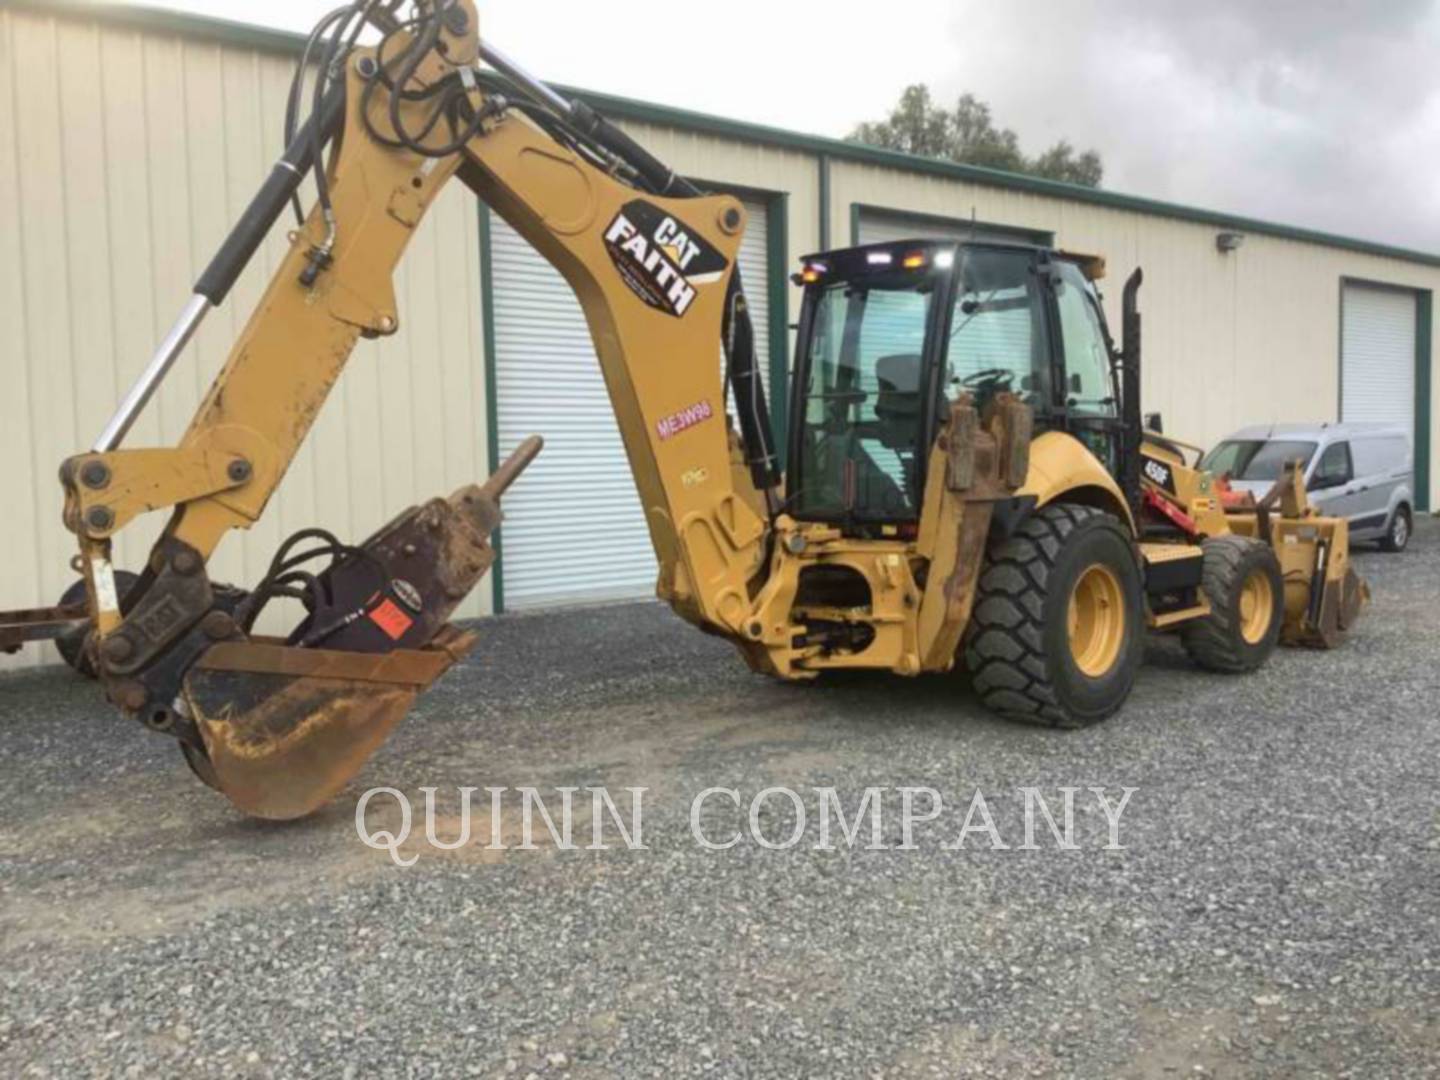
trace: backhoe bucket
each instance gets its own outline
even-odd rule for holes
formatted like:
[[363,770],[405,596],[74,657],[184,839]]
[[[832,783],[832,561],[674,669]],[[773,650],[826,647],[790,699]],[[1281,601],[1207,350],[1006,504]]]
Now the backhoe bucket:
[[[472,648],[476,634],[459,630],[445,621],[490,567],[494,557],[488,536],[500,520],[499,497],[540,450],[540,440],[536,436],[522,444],[483,486],[473,485],[405,512],[360,546],[362,557],[327,571],[327,585],[337,601],[329,613],[311,612],[295,643],[234,633],[205,649],[183,677],[183,711],[204,747],[182,743],[193,770],[250,816],[280,820],[298,818],[316,810],[345,787],[413,705],[416,696]],[[375,592],[375,567],[383,569],[388,586]]]
[[210,774],[197,762],[197,771],[249,816],[280,820],[302,817],[319,808],[347,784],[410,709],[417,695],[474,646],[475,636],[450,627],[424,649],[371,654],[292,648],[264,641],[226,642],[210,648],[185,678],[185,701],[204,741]]

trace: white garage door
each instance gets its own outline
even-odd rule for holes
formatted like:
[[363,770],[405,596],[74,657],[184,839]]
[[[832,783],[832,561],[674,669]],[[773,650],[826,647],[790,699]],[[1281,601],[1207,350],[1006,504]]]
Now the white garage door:
[[863,244],[915,239],[935,239],[970,240],[1015,243],[1048,243],[1048,235],[1041,231],[1000,227],[983,224],[973,226],[963,223],[946,222],[894,213],[861,210],[859,222],[859,243]]
[[[565,280],[499,217],[491,214],[489,231],[495,350],[495,388],[499,450],[502,458],[530,433],[543,434],[546,449],[505,498],[499,602],[506,610],[652,596],[655,588],[656,565],[647,528],[583,313]],[[768,383],[767,215],[763,204],[745,202],[750,221],[742,246],[740,263],[755,326],[757,354]]]
[[1414,443],[1416,330],[1416,298],[1414,292],[1348,283],[1343,288],[1342,319],[1341,419],[1346,422],[1368,421],[1402,425]]

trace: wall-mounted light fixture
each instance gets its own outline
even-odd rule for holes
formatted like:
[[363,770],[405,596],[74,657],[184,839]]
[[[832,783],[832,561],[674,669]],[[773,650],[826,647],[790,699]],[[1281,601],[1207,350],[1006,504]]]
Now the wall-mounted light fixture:
[[1216,249],[1222,253],[1228,253],[1241,247],[1245,238],[1243,233],[1225,231],[1216,234]]

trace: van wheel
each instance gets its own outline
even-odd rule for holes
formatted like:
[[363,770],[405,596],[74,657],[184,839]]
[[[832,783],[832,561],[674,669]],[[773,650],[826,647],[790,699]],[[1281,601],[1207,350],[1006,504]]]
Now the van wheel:
[[1009,718],[1054,727],[1077,728],[1103,720],[1119,709],[1130,693],[1143,653],[1144,629],[1140,572],[1129,534],[1116,517],[1086,506],[1053,503],[1032,514],[1011,538],[992,545],[982,570],[964,649],[974,688],[987,708]]
[[1380,543],[1381,549],[1388,552],[1402,552],[1408,544],[1413,526],[1411,512],[1408,506],[1401,504],[1396,510]]
[[1234,673],[1254,671],[1266,661],[1277,645],[1284,618],[1284,585],[1280,566],[1273,549],[1258,539],[1230,534],[1203,541],[1202,589],[1212,608],[1210,615],[1183,625],[1182,643],[1193,660],[1200,666],[1215,671]]

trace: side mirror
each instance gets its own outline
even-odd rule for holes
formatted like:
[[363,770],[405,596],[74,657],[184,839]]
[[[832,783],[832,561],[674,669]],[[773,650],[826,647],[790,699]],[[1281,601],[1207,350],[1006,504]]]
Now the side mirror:
[[1163,418],[1161,412],[1153,412],[1145,415],[1144,422],[1144,427],[1148,430],[1160,433],[1164,433]]

